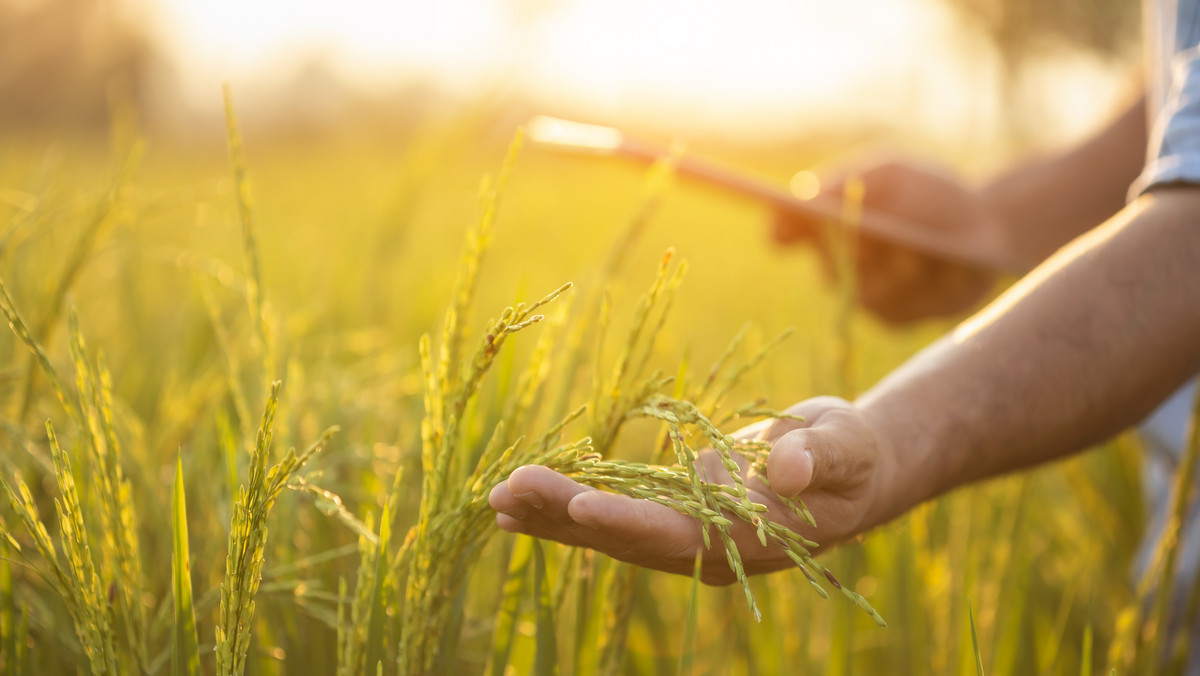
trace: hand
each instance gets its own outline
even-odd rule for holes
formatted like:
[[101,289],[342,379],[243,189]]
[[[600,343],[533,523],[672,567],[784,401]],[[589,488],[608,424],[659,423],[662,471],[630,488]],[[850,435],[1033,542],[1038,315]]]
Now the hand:
[[[887,322],[900,323],[969,311],[987,295],[996,279],[993,273],[974,265],[937,257],[865,235],[858,237],[856,266],[859,302]],[[856,171],[843,171],[823,182],[820,194],[840,202],[846,176],[856,176],[864,182],[864,206],[937,231],[980,248],[1003,248],[1006,232],[1003,224],[983,198],[946,172],[905,163],[884,162]],[[779,212],[773,225],[773,239],[783,245],[807,240],[818,247],[827,276],[832,277],[833,266],[821,223],[795,214]]]
[[[774,443],[768,459],[768,479],[774,491],[753,477],[746,482],[751,500],[768,506],[768,516],[826,547],[847,538],[874,524],[873,503],[895,464],[883,455],[863,416],[850,403],[831,397],[821,397],[797,404],[788,411],[807,420],[768,420],[741,430],[735,436],[767,439]],[[667,572],[691,575],[696,551],[704,547],[699,522],[664,505],[596,490],[580,484],[545,467],[524,466],[494,488],[489,499],[501,529],[597,550],[623,561]],[[760,545],[753,527],[735,518],[730,530],[748,574],[764,573],[794,566],[778,548]],[[718,539],[703,555],[702,580],[709,584],[727,584],[735,581]],[[819,524],[815,530],[798,520],[775,493],[801,496]],[[705,451],[699,461],[708,477],[732,483],[713,451]]]

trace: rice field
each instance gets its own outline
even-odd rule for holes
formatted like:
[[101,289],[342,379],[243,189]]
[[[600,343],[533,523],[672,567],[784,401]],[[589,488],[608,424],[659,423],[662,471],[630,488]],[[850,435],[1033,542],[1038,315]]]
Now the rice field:
[[[857,312],[845,284],[824,284],[811,252],[773,250],[760,209],[673,180],[669,160],[649,170],[521,148],[515,126],[486,105],[394,135],[345,132],[297,139],[240,129],[231,104],[225,127],[199,129],[189,142],[145,142],[120,124],[109,139],[10,139],[0,146],[0,305],[12,330],[0,337],[0,472],[7,497],[0,506],[0,674],[222,674],[1018,674],[1165,673],[1179,668],[1188,644],[1171,639],[1129,566],[1142,529],[1137,440],[1130,435],[1068,462],[959,491],[814,560],[801,541],[765,522],[761,528],[797,556],[798,569],[723,587],[634,568],[588,552],[500,533],[485,499],[492,486],[522,463],[546,464],[608,490],[667,502],[709,524],[713,548],[724,548],[727,520],[758,518],[743,491],[704,483],[689,466],[690,453],[713,444],[724,453],[761,454],[724,436],[749,421],[818,393],[852,397],[952,324],[890,329]],[[774,179],[823,158],[763,154],[739,160]]]

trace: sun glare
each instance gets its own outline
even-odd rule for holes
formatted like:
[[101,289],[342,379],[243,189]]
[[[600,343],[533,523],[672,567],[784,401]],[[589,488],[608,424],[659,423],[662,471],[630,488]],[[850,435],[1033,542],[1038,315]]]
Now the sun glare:
[[886,85],[923,64],[912,58],[916,44],[928,44],[945,26],[943,10],[923,0],[856,0],[850,3],[761,1],[750,6],[713,0],[642,2],[635,0],[579,0],[543,3],[538,7],[474,0],[445,0],[435,3],[390,3],[355,0],[339,3],[218,0],[170,0],[164,21],[170,48],[188,83],[202,81],[206,97],[213,79],[271,80],[302,58],[324,58],[340,75],[367,87],[419,73],[461,90],[489,81],[512,83],[543,99],[568,99],[606,114],[635,108],[721,120],[730,116],[785,114],[780,110],[843,104],[850,92]]
[[168,0],[160,23],[190,101],[212,106],[215,83],[228,80],[237,86],[261,90],[284,81],[302,65],[318,61],[350,85],[369,90],[393,87],[420,77],[466,99],[504,85],[563,115],[611,123],[637,118],[684,132],[714,129],[766,136],[816,123],[907,118],[903,121],[938,129],[969,116],[964,107],[989,67],[963,57],[964,40],[944,4],[933,0],[764,0],[750,4],[713,0],[568,0],[395,2],[349,0],[339,3],[279,0]]

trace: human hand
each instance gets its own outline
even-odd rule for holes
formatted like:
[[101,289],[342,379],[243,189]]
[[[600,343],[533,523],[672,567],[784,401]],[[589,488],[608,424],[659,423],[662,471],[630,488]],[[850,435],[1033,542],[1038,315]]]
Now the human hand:
[[[858,177],[864,183],[863,206],[931,230],[975,249],[1005,251],[1005,225],[979,194],[945,171],[909,163],[892,161],[868,165],[857,170],[840,170],[822,180],[820,194],[838,202],[842,199],[846,177]],[[884,320],[899,323],[968,311],[983,299],[995,282],[995,274],[974,264],[945,259],[860,233],[856,248],[857,289],[859,302]],[[818,247],[826,275],[833,277],[834,264],[819,221],[793,213],[777,211],[771,236],[781,246],[806,241]]]
[[[751,501],[767,505],[766,518],[783,524],[824,547],[835,544],[875,524],[875,502],[895,463],[880,448],[865,419],[854,406],[838,398],[822,397],[799,403],[787,412],[805,418],[804,422],[787,419],[768,420],[741,430],[734,437],[763,439],[774,443],[767,464],[769,487],[753,474],[745,481]],[[691,575],[696,552],[704,547],[699,522],[661,504],[605,492],[576,482],[543,466],[522,466],[492,490],[489,500],[501,529],[591,548],[623,561],[658,570]],[[794,566],[780,548],[761,545],[754,527],[734,518],[730,531],[748,574],[764,573]],[[736,581],[719,543],[703,553],[701,580],[709,584],[727,584]],[[714,452],[707,451],[698,460],[709,480],[733,483]],[[815,529],[801,522],[778,496],[800,496],[817,521]],[[748,463],[738,459],[744,473]]]

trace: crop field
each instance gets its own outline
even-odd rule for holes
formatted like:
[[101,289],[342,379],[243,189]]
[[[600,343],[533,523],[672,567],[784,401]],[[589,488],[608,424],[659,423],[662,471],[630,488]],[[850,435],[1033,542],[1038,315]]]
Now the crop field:
[[[0,139],[0,304],[10,328],[0,338],[0,671],[15,674],[1005,674],[1154,673],[1180,666],[1188,642],[1167,640],[1162,611],[1130,571],[1143,526],[1137,440],[1130,435],[1068,462],[958,491],[814,560],[790,533],[770,529],[771,539],[797,554],[798,568],[723,587],[633,568],[589,552],[500,532],[486,498],[492,487],[520,464],[542,462],[603,489],[672,502],[705,522],[719,553],[726,519],[755,519],[735,487],[702,486],[684,462],[690,452],[714,444],[753,460],[765,450],[728,444],[724,434],[812,395],[854,396],[953,324],[887,328],[856,310],[848,281],[825,282],[811,251],[779,251],[767,241],[767,214],[751,205],[673,179],[669,160],[651,168],[553,155],[525,143],[507,118],[484,106],[387,136],[354,131],[291,138],[229,118],[180,142],[145,142],[119,123],[108,139]],[[730,158],[774,181],[825,157],[779,150]]]

